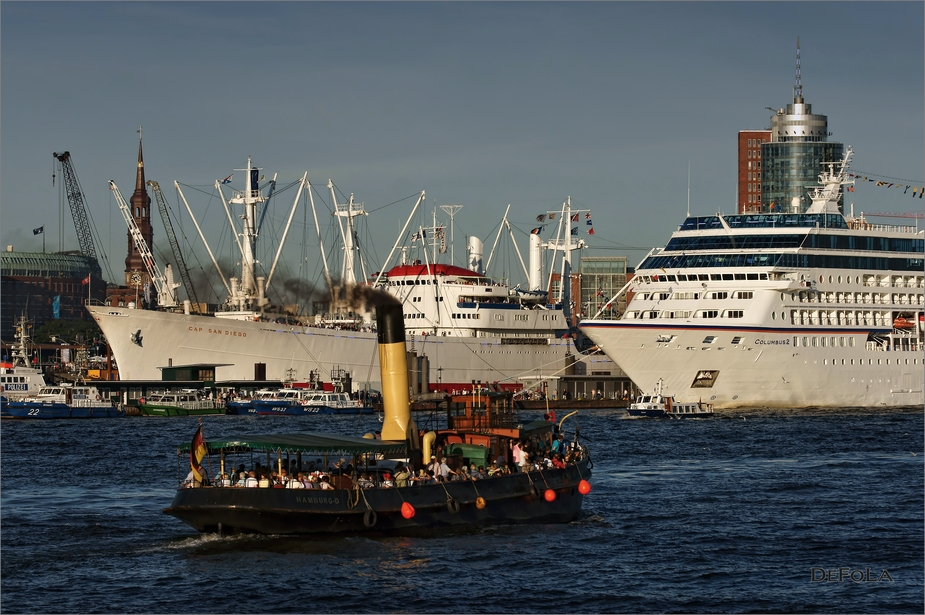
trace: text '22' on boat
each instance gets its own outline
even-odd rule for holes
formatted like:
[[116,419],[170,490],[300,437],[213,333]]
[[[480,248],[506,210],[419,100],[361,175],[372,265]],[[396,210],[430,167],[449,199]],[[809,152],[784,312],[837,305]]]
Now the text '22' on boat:
[[9,418],[28,419],[46,419],[119,418],[125,416],[125,412],[111,400],[104,397],[94,385],[64,383],[59,385],[47,385],[41,388],[38,394],[9,402],[6,408]]
[[[195,487],[180,486],[170,507],[164,510],[201,532],[291,534],[379,532],[401,534],[440,532],[488,524],[569,522],[578,517],[584,496],[590,491],[591,459],[587,448],[580,443],[576,427],[568,464],[563,467],[505,474],[479,480],[436,481],[408,487],[369,486],[346,475],[334,476],[333,489],[236,488],[224,477],[243,456],[266,455],[267,467],[274,463],[282,475],[283,460],[300,468],[307,459],[324,458],[324,468],[331,456],[351,456],[354,468],[368,468],[377,476],[381,473],[373,468],[400,461],[416,473],[424,468],[436,448],[458,453],[452,461],[489,460],[496,455],[508,455],[514,442],[525,438],[552,438],[557,425],[546,421],[521,423],[508,394],[454,396],[447,405],[446,428],[421,433],[411,416],[407,383],[403,316],[401,306],[386,296],[376,305],[384,412],[381,438],[340,436],[315,433],[284,435],[239,435],[204,442],[200,428],[191,444],[177,448],[181,458],[189,456]],[[219,480],[208,482],[204,466],[219,465]]]

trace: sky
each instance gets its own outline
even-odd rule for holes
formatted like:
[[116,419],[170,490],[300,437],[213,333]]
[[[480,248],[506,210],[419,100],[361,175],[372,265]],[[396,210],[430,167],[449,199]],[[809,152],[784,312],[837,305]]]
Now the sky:
[[[579,232],[590,256],[625,256],[632,267],[653,247],[663,246],[688,211],[701,215],[736,212],[736,132],[769,127],[772,111],[793,101],[797,40],[800,36],[803,97],[816,113],[827,114],[831,139],[854,147],[853,170],[925,186],[925,17],[922,2],[541,2],[333,2],[5,2],[0,3],[0,241],[21,251],[78,249],[77,237],[51,153],[70,151],[96,233],[116,279],[121,279],[127,243],[125,226],[106,183],[112,178],[128,200],[134,185],[139,129],[142,125],[146,177],[159,181],[175,216],[181,207],[172,182],[179,181],[214,250],[227,262],[233,260],[225,216],[212,185],[253,160],[267,177],[278,174],[278,189],[261,236],[261,261],[268,268],[297,190],[281,190],[306,173],[313,185],[325,242],[331,235],[329,177],[343,202],[351,193],[370,213],[358,233],[370,273],[381,268],[421,190],[427,196],[411,228],[430,224],[435,205],[462,204],[453,221],[455,264],[465,264],[465,237],[473,235],[485,242],[485,261],[508,203],[516,240],[526,259],[527,237],[539,214],[558,210],[569,196],[573,207],[590,212],[595,233]],[[300,203],[284,254],[285,276],[318,279],[320,258],[310,209]],[[850,196],[858,210],[890,212],[923,211],[922,201],[864,184]],[[174,222],[193,268],[208,262],[185,212]],[[504,274],[518,275],[510,244],[504,241],[495,259]],[[169,253],[162,224],[154,211],[155,254]],[[237,171],[229,188],[243,188],[244,174]],[[438,221],[448,225],[449,217],[438,208]]]

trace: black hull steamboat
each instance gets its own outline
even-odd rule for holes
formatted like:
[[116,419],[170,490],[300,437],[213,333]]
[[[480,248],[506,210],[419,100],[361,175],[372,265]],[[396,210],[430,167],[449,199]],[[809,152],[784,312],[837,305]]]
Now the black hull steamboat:
[[[383,389],[384,416],[381,436],[354,437],[314,433],[279,435],[238,435],[204,442],[200,428],[192,443],[178,447],[178,456],[190,458],[190,475],[177,491],[171,506],[163,510],[201,532],[225,534],[250,533],[285,535],[298,534],[376,533],[409,535],[439,534],[486,525],[521,523],[566,523],[578,518],[584,495],[589,494],[592,463],[588,449],[581,443],[577,424],[565,442],[565,422],[576,414],[572,412],[558,423],[545,420],[522,422],[510,393],[478,392],[446,398],[438,410],[440,418],[430,430],[419,430],[411,416],[405,361],[405,338],[401,305],[389,302],[376,306]],[[236,477],[235,466],[244,459],[257,460],[276,471],[276,478]],[[217,469],[214,480],[207,479],[210,466]],[[332,471],[328,460],[341,458]],[[287,470],[295,476],[280,480]]]

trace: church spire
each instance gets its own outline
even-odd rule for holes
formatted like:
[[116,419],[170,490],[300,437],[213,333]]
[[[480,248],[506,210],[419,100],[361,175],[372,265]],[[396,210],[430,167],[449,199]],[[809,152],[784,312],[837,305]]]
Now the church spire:
[[[142,144],[142,130],[141,125],[138,130],[139,142],[135,189],[129,201],[131,213],[146,243],[149,250],[153,249],[153,228],[151,222],[151,199],[147,192],[144,168]],[[141,272],[143,279],[147,279],[148,275],[144,261],[134,242],[131,232],[127,232],[128,252],[125,262],[125,268],[126,285],[132,285],[131,276],[133,272]]]
[[138,131],[139,137],[139,145],[137,167],[135,190],[136,195],[140,191],[146,192],[145,187],[145,178],[143,157],[142,144],[142,128],[140,125]]

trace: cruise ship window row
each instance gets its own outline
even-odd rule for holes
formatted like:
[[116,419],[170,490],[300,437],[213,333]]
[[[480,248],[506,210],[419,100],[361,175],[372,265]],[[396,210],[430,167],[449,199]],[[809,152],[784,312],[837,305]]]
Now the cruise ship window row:
[[[811,326],[815,325],[826,326],[868,326],[893,327],[895,323],[892,311],[815,310],[790,310],[789,321],[791,325]],[[779,314],[782,321],[788,320],[786,310]],[[772,311],[772,320],[776,320],[777,313]]]
[[[640,265],[639,269],[690,269],[712,267],[766,267],[820,269],[845,269],[920,272],[925,266],[925,258],[896,258],[838,255],[821,255],[797,253],[777,254],[766,254],[744,253],[742,254],[684,254],[671,256],[659,255],[649,257]],[[652,276],[655,282],[658,276]]]
[[[780,228],[784,229],[789,227],[830,228],[848,229],[848,225],[844,217],[840,214],[742,214],[723,216],[723,219],[730,228]],[[690,216],[680,225],[679,230],[699,230],[720,229],[724,228],[719,216]]]
[[797,293],[780,293],[781,301],[791,300],[791,302],[808,303],[855,304],[888,305],[901,305],[920,306],[925,304],[925,294],[897,293],[855,292],[813,291],[801,291]]
[[[642,293],[639,298],[643,301],[652,300],[664,301],[665,300],[699,300],[703,294],[699,292],[683,291],[674,291],[671,292]],[[740,300],[749,300],[754,298],[754,291],[713,291],[703,295],[705,299],[718,300],[725,300],[729,299]]]
[[925,240],[912,238],[893,238],[862,235],[836,235],[808,233],[799,234],[753,235],[718,235],[673,237],[664,250],[668,251],[718,250],[741,249],[766,249],[789,248],[828,249],[850,251],[872,251],[925,253]]
[[665,319],[716,318],[724,318],[735,319],[744,318],[744,310],[709,310],[705,309],[696,311],[688,310],[635,310],[627,312],[624,316],[624,320],[641,319]]
[[686,281],[697,282],[711,281],[758,280],[768,280],[768,273],[714,273],[710,274],[706,273],[692,274],[665,274],[645,275],[639,276],[639,280],[646,283],[655,282],[682,282]]

